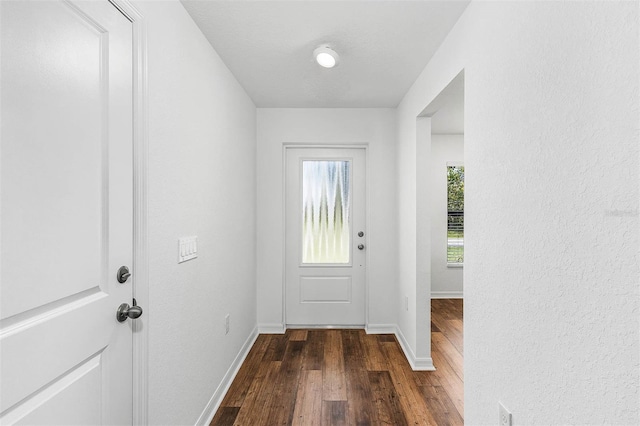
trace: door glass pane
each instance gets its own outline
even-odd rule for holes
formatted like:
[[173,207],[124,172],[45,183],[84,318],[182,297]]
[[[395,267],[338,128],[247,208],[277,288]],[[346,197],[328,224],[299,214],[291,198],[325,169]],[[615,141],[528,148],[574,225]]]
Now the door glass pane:
[[303,161],[302,222],[302,235],[303,239],[302,250],[302,262],[314,264],[321,263],[349,263],[350,257],[350,161]]

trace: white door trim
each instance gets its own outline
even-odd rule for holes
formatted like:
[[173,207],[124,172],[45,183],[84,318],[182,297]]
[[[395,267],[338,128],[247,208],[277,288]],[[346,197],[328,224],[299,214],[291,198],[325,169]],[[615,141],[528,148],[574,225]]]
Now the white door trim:
[[[282,152],[282,260],[283,258],[282,267],[282,332],[286,331],[287,327],[286,314],[286,243],[287,239],[286,224],[286,203],[287,199],[286,182],[286,165],[287,149],[363,149],[365,154],[365,219],[367,226],[367,233],[369,236],[371,232],[369,212],[369,204],[371,198],[369,180],[369,143],[365,142],[358,143],[338,144],[304,143],[284,142]],[[365,254],[367,267],[364,274],[365,308],[365,320],[364,329],[366,330],[369,324],[369,293],[368,266],[370,263],[370,245],[369,243]]]
[[132,379],[133,393],[133,425],[148,425],[148,364],[149,294],[147,204],[148,152],[148,127],[147,58],[147,36],[145,19],[138,9],[128,0],[108,0],[132,22],[133,32],[133,172],[133,208],[134,212],[133,229],[133,296],[146,313],[133,322],[133,375]]

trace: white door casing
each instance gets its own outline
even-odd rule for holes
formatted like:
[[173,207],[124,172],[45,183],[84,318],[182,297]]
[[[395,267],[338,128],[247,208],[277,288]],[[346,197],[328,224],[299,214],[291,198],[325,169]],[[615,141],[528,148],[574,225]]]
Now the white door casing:
[[[285,162],[285,314],[287,327],[365,326],[366,274],[366,175],[366,152],[364,148],[319,148],[287,147]],[[304,173],[304,167],[313,167],[318,162],[348,162],[347,184],[342,185],[350,192],[344,197],[340,196],[340,190],[336,190],[337,201],[330,199],[321,202],[338,205],[342,203],[342,198],[348,199],[348,204],[343,207],[349,211],[348,230],[344,230],[349,239],[342,248],[343,253],[338,263],[332,260],[312,259],[308,251],[303,255],[305,244],[302,240],[310,236],[303,231],[303,207],[309,212],[309,200],[314,197],[307,191],[303,198],[303,178],[309,179],[310,168]],[[323,238],[322,247],[339,245],[335,241],[326,243],[330,238]],[[327,213],[334,218],[334,213],[330,206]],[[357,245],[365,246],[361,251]],[[318,201],[315,208],[320,210]],[[307,180],[308,188],[312,187]]]
[[131,266],[133,254],[132,24],[109,2],[34,2],[0,1],[1,26],[1,79],[2,121],[1,194],[0,349],[1,359],[0,424],[132,424],[132,319],[119,324],[114,314],[121,303],[132,303],[132,278],[123,284],[117,283],[116,272],[121,265]]

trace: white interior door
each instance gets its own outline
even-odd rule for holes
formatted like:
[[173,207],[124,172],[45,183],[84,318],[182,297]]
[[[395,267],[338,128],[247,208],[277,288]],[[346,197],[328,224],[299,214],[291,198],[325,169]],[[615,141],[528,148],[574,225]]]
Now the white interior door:
[[132,264],[132,24],[108,1],[72,2],[48,1],[1,1],[1,214],[0,351],[1,357],[0,424],[132,424],[132,319],[118,323],[115,312],[122,302],[132,304],[132,277],[122,284],[115,278],[119,266]]
[[365,149],[313,148],[287,148],[286,153],[286,322],[288,326],[363,326],[365,322],[365,281],[366,273],[365,184],[366,180]]

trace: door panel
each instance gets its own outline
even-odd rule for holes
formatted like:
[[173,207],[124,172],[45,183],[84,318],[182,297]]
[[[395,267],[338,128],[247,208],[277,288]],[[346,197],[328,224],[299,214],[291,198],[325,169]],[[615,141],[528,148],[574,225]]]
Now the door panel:
[[357,244],[364,244],[365,238],[356,233],[365,231],[365,149],[287,148],[286,153],[286,323],[290,326],[363,326],[365,322],[365,290],[366,258],[365,251],[357,248]]
[[[9,180],[3,187],[3,221],[11,225],[3,228],[3,240],[14,243],[3,251],[2,318],[9,317],[91,288],[96,290],[105,281],[101,274],[106,271],[105,230],[103,226],[102,191],[104,185],[103,158],[103,135],[108,130],[102,127],[102,107],[108,100],[100,76],[104,72],[101,60],[106,44],[102,42],[103,35],[81,14],[62,4],[39,4],[38,9],[8,1],[3,7],[2,79],[6,82],[2,87],[3,125],[9,127],[3,136],[2,157],[3,178]],[[61,42],[73,46],[73,50],[60,48]],[[81,62],[83,71],[68,64]],[[74,77],[82,80],[82,84],[73,83]],[[71,252],[65,251],[66,247],[77,247]]]
[[102,352],[89,359],[41,390],[36,397],[30,398],[2,417],[2,424],[49,425],[94,425],[101,424],[101,412],[100,408],[102,375],[101,371],[102,361]]
[[0,5],[1,23],[1,82],[2,122],[1,193],[0,348],[1,352],[0,417],[1,424],[25,423],[68,424],[131,424],[132,415],[132,372],[131,321],[117,323],[115,313],[121,302],[132,303],[132,278],[122,285],[116,281],[116,270],[122,265],[132,266],[133,217],[132,122],[132,24],[109,2],[1,1]]
[[[111,326],[112,315],[99,317],[92,312],[97,309],[111,311],[108,298],[100,294],[82,301],[83,305],[72,307],[66,306],[60,310],[58,315],[54,313],[34,320],[31,324],[19,323],[14,327],[2,329],[2,406],[3,410],[37,392],[44,383],[48,384],[62,377],[61,372],[65,374],[102,351],[109,345],[109,336],[95,331]],[[28,374],[15,374],[15,372],[28,372]]]
[[351,296],[352,280],[351,276],[339,277],[303,277],[300,277],[300,303],[351,303]]

